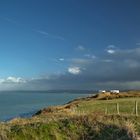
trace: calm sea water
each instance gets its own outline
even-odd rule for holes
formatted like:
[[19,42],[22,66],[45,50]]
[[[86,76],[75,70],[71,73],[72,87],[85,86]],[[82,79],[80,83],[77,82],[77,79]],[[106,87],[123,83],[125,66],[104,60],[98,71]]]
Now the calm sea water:
[[77,93],[68,93],[62,92],[64,93],[59,92],[59,93],[38,92],[0,92],[0,121],[8,120],[8,119],[19,116],[25,117],[23,116],[32,116],[30,115],[36,112],[36,111],[40,109],[48,106],[59,105],[67,103],[67,102],[79,97],[84,97],[90,95],[85,93],[81,93],[83,94]]

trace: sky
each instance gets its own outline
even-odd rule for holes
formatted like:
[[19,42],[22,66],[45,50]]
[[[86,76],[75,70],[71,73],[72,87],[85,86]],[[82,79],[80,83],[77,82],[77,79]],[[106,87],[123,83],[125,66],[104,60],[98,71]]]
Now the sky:
[[60,0],[0,0],[0,90],[43,90],[66,89],[94,90],[103,89],[140,89],[140,7],[140,0]]

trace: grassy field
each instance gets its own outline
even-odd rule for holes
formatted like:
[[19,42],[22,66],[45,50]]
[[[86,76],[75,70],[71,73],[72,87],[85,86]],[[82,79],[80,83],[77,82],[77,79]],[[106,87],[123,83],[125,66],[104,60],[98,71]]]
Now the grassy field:
[[[20,118],[16,118],[6,123],[0,123],[0,140],[140,140],[139,136],[140,136],[140,92],[131,92],[129,93],[122,93],[119,95],[109,95],[110,97],[108,99],[108,94],[104,95],[101,94],[99,95],[85,98],[77,99],[67,104],[61,106],[57,106],[45,108],[37,112],[32,118],[24,119]],[[138,114],[136,117],[135,110],[135,104],[136,100],[138,105]],[[119,104],[119,108],[120,114],[118,114],[116,107],[117,104]]]
[[76,107],[76,111],[78,111],[82,113],[100,112],[101,112],[105,113],[107,108],[107,113],[110,114],[117,114],[116,105],[118,102],[119,104],[120,115],[121,114],[125,115],[123,114],[134,115],[135,113],[135,101],[137,101],[138,105],[138,111],[140,115],[140,98],[136,98],[132,97],[134,98],[124,98],[109,100],[94,100],[84,101],[80,103],[79,104],[77,108]]

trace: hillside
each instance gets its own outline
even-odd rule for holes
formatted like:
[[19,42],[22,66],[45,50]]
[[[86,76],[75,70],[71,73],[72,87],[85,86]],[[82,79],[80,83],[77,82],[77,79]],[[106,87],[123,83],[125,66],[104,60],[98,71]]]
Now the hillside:
[[[94,95],[89,97],[76,99],[64,105],[45,108],[39,111],[31,118],[24,119],[20,118],[16,118],[6,123],[0,123],[0,136],[1,140],[82,140],[80,139],[87,140],[119,140],[117,139],[124,140],[138,140],[140,133],[140,101],[140,91],[129,91],[127,92],[122,92],[118,94],[102,93]],[[136,102],[137,104],[137,110],[136,109]]]

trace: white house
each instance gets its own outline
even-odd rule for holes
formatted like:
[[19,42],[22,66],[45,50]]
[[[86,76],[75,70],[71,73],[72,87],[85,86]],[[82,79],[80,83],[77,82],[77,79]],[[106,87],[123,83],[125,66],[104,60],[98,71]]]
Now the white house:
[[110,93],[114,93],[117,94],[121,92],[118,90],[110,90]]
[[105,93],[107,91],[103,90],[99,90],[99,93]]

